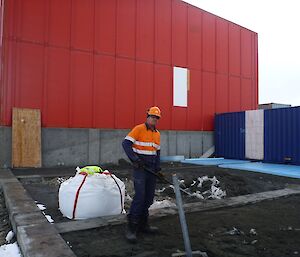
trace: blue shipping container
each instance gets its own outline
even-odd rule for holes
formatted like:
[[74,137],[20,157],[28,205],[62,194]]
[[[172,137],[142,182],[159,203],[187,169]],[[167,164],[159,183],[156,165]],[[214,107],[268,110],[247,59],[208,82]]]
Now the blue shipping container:
[[264,161],[271,163],[288,163],[298,165],[300,165],[300,107],[292,107],[294,108],[289,108],[266,110],[264,112]]
[[245,159],[245,112],[238,112],[234,113],[229,113],[217,114],[215,117],[215,155],[218,157],[222,157],[232,159]]

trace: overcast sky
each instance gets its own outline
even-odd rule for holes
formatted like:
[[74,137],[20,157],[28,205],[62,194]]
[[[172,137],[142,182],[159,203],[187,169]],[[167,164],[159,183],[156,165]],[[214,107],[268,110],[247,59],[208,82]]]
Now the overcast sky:
[[292,104],[293,106],[300,105],[300,16],[299,12],[300,8],[300,0],[288,0],[284,1],[280,0],[184,0],[184,1],[231,21],[243,26],[258,33],[259,51],[259,103],[268,103],[272,102],[279,103]]

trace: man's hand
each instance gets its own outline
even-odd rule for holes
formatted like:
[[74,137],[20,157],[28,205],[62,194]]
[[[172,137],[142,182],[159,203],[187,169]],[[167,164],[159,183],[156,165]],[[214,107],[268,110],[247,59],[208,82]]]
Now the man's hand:
[[138,159],[138,160],[133,162],[133,167],[137,169],[144,169],[145,167],[145,166],[144,162],[140,159]]
[[158,169],[160,170],[156,172],[157,175],[160,179],[165,180],[166,179],[164,175],[161,171],[161,169]]

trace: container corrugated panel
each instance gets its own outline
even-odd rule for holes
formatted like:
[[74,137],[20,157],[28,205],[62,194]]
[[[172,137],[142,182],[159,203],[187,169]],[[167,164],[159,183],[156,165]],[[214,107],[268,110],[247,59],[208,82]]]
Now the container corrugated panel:
[[[42,127],[129,128],[145,120],[145,110],[152,105],[158,105],[162,110],[163,117],[160,121],[159,128],[167,130],[196,130],[212,131],[214,126],[214,113],[218,113],[255,109],[258,101],[257,92],[257,34],[254,32],[179,0],[47,0],[43,1],[29,0],[5,0],[3,51],[3,66],[0,86],[2,94],[0,124],[11,126],[12,107],[27,108],[38,108],[42,112]],[[173,107],[173,70],[174,66],[189,68],[190,74],[190,81],[187,107]]]
[[234,112],[236,113],[231,113],[217,114],[215,117],[215,153],[217,157],[221,157],[233,159],[245,159],[245,112]]
[[298,165],[300,165],[300,107],[295,107],[293,108],[287,108],[267,110],[264,111],[264,136],[265,140],[264,145],[265,149],[264,150],[264,162],[277,163],[288,163]]

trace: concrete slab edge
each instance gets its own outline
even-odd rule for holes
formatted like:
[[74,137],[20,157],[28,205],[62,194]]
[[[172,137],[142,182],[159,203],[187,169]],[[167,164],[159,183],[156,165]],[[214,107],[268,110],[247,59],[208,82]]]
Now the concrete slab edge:
[[0,187],[2,188],[12,227],[17,239],[21,252],[24,257],[77,257],[60,235],[53,224],[49,223],[36,205],[34,201],[29,195],[22,185],[9,169],[0,169]]

